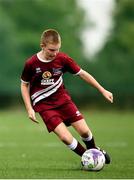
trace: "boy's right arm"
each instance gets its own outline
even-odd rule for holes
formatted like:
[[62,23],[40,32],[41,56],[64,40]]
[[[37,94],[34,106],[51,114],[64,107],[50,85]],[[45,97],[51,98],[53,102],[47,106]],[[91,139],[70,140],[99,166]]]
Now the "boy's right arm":
[[24,102],[28,115],[31,120],[37,123],[39,123],[36,119],[35,112],[32,107],[31,102],[29,91],[29,84],[27,83],[21,82],[21,91]]

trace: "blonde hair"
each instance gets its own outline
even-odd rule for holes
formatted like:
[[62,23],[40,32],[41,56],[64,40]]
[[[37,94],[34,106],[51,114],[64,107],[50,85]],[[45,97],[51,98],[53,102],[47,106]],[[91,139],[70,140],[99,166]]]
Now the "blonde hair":
[[58,32],[54,29],[48,29],[44,31],[41,36],[41,40],[40,43],[45,45],[49,43],[50,44],[56,44],[61,43],[61,38]]

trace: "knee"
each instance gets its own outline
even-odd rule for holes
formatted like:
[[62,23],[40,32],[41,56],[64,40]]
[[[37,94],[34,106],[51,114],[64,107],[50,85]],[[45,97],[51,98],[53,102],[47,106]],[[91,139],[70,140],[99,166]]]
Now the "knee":
[[61,141],[65,142],[67,139],[67,135],[66,137],[63,133],[63,135],[59,135],[61,136],[59,137]]
[[72,140],[72,137],[68,136],[63,134],[64,135],[62,135],[59,137],[62,142],[67,145],[71,144]]
[[90,136],[91,135],[92,135],[91,131],[87,130],[86,130],[82,132],[81,131],[81,136],[85,138]]

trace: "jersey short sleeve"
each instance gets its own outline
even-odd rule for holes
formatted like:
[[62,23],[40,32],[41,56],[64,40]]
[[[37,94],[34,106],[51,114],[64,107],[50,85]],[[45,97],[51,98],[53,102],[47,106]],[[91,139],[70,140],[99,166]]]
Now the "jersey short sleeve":
[[24,67],[24,68],[22,72],[21,79],[21,81],[25,83],[29,83],[31,79],[31,69],[30,64],[27,60]]
[[81,69],[81,68],[73,59],[66,55],[64,57],[64,64],[65,62],[64,67],[64,69],[65,73],[66,71],[71,73],[75,75],[78,75],[80,73]]

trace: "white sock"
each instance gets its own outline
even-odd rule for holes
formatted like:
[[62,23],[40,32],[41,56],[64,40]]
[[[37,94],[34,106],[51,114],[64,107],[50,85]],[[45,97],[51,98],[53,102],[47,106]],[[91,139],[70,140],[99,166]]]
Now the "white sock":
[[72,150],[74,150],[77,146],[78,142],[74,137],[73,140],[71,144],[67,146]]
[[92,137],[92,133],[89,133],[91,134],[87,137],[86,138],[82,137],[81,137],[83,141],[90,141],[91,140],[93,136]]

